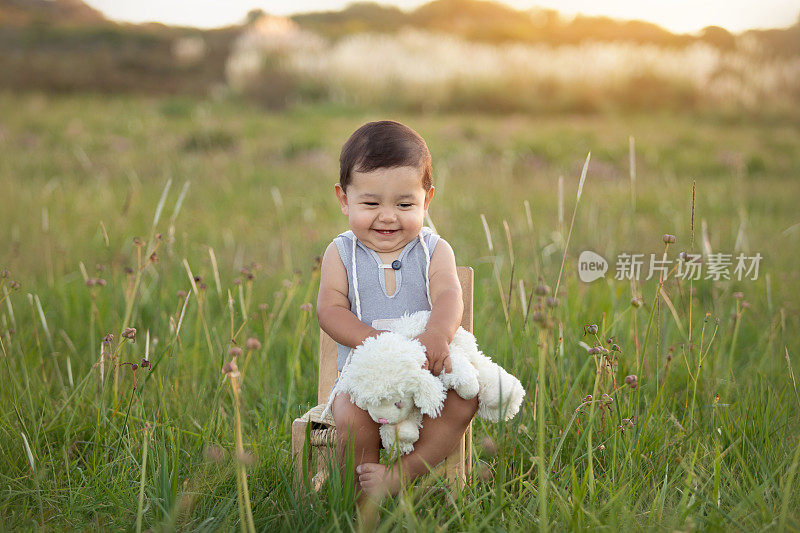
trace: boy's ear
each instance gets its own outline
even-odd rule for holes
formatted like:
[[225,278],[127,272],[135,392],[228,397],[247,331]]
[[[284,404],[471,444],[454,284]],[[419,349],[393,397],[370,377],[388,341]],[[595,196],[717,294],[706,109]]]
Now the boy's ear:
[[424,210],[427,211],[430,203],[434,195],[435,190],[435,186],[431,186],[430,190],[427,191],[425,196],[424,203]]
[[348,200],[346,194],[343,189],[339,183],[337,183],[334,188],[341,207],[342,213],[348,216],[349,212]]

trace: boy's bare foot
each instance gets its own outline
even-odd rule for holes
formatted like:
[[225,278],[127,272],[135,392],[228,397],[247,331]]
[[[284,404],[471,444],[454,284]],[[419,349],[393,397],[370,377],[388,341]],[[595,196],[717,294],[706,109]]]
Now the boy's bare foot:
[[388,495],[395,495],[399,493],[401,484],[398,472],[394,469],[388,469],[385,465],[378,463],[363,463],[356,468],[359,483],[364,491],[375,497],[382,497]]

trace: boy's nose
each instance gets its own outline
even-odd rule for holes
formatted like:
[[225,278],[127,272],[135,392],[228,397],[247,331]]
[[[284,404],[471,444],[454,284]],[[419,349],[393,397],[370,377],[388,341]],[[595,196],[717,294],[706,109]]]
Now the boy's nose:
[[379,214],[379,220],[384,221],[391,221],[395,219],[396,219],[396,214],[394,210],[388,209],[386,210],[381,210]]

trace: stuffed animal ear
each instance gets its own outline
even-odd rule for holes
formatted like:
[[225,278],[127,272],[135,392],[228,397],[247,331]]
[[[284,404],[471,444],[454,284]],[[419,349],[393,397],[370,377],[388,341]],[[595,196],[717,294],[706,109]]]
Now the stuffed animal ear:
[[418,378],[415,382],[414,400],[419,409],[422,414],[435,418],[441,413],[446,396],[446,392],[443,384],[439,379],[435,377],[427,370],[420,369],[420,374]]

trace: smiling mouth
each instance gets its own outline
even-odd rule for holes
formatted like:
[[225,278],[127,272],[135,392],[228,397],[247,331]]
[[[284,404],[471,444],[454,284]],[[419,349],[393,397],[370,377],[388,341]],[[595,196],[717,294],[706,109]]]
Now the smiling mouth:
[[375,231],[382,235],[391,235],[397,232],[399,230],[382,230],[376,229],[373,231]]

